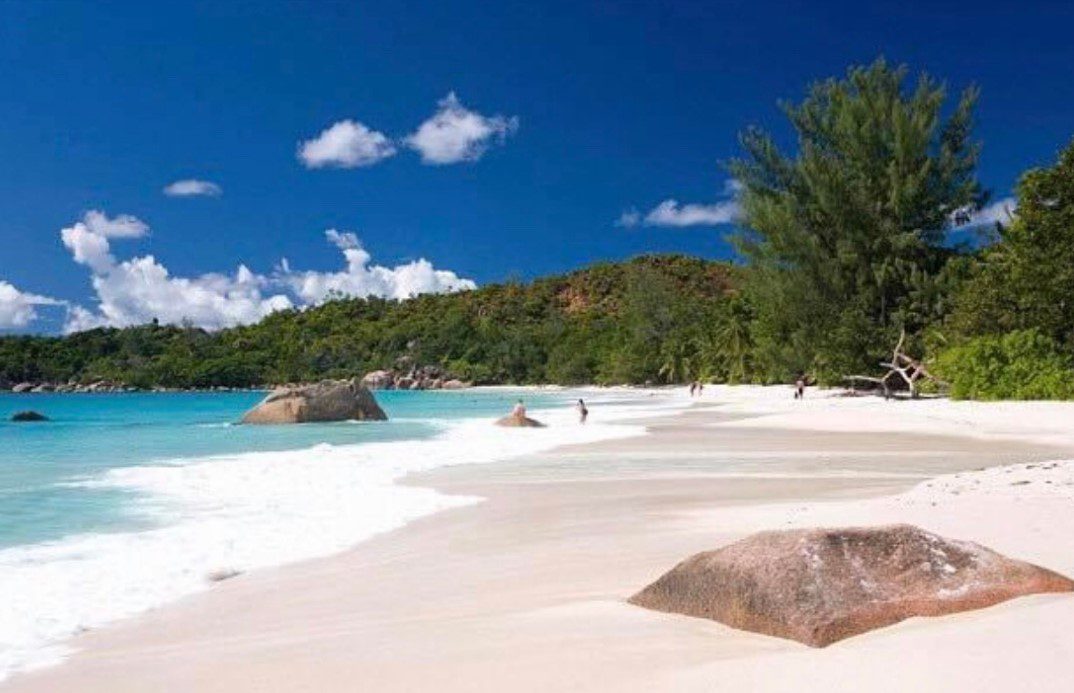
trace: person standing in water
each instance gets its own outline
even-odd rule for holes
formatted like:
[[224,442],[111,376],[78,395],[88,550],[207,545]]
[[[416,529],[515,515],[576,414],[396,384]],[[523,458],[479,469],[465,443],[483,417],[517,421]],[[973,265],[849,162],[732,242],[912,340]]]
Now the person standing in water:
[[512,410],[511,415],[516,418],[522,419],[526,417],[526,408],[523,402],[520,398]]
[[579,415],[579,419],[581,424],[585,424],[588,416],[588,409],[585,404],[583,399],[579,399],[576,405],[577,410]]

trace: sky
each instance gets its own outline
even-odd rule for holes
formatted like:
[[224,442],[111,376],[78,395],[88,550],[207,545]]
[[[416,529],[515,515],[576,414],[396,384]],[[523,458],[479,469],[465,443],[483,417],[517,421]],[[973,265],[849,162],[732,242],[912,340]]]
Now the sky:
[[720,164],[738,153],[737,133],[754,123],[791,142],[776,102],[801,99],[809,83],[881,57],[942,78],[954,93],[975,82],[981,89],[976,136],[984,144],[979,176],[998,201],[1009,196],[1021,170],[1049,163],[1074,134],[1074,8],[1066,3],[912,2],[468,2],[0,3],[0,331],[52,333],[160,319],[215,328],[251,321],[280,308],[312,305],[335,293],[400,297],[423,291],[453,291],[507,279],[524,279],[647,252],[681,252],[728,259],[734,218],[734,186]]

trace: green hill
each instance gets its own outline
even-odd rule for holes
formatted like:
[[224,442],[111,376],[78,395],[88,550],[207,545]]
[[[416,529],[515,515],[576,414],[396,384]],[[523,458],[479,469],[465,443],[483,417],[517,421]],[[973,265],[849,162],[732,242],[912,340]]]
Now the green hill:
[[139,387],[240,387],[332,377],[348,377],[379,369],[434,365],[457,377],[479,383],[628,383],[680,381],[700,374],[726,377],[735,366],[715,341],[733,315],[734,296],[743,270],[729,264],[682,256],[642,256],[626,262],[597,264],[565,275],[542,278],[527,284],[503,283],[451,295],[427,295],[401,301],[340,298],[311,309],[278,312],[255,324],[210,333],[202,329],[152,324],[121,329],[96,329],[63,337],[11,336],[0,338],[0,387],[21,382],[88,383],[103,380]]

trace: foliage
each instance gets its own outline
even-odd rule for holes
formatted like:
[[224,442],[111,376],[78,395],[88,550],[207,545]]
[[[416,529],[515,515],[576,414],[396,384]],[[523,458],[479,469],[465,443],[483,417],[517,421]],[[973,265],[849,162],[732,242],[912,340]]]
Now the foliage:
[[1032,170],[1024,174],[1019,184],[1017,212],[1009,225],[998,228],[999,241],[983,252],[956,297],[954,309],[947,323],[952,339],[1032,328],[1037,329],[1074,352],[1074,141],[1061,153],[1054,167]]
[[980,399],[984,400],[1015,399],[1022,400],[1067,399],[1074,397],[1074,370],[1070,356],[1061,350],[1054,340],[1034,329],[973,338],[964,344],[950,348],[940,354],[935,367],[938,374],[950,384],[950,395],[957,399]]
[[421,296],[400,302],[380,299],[336,299],[309,310],[276,312],[257,324],[210,333],[197,329],[152,324],[124,329],[97,329],[60,338],[21,336],[0,338],[0,384],[107,380],[142,387],[190,387],[243,386],[359,375],[374,369],[438,365],[457,376],[480,383],[613,383],[682,382],[706,373],[717,378],[728,372],[724,364],[743,357],[723,354],[711,335],[720,334],[731,294],[741,280],[741,270],[732,265],[681,256],[644,256],[628,262],[599,264],[564,276],[544,278],[527,285],[508,283],[457,294]]
[[924,74],[911,91],[904,86],[907,71],[879,60],[870,66],[852,68],[844,79],[815,83],[802,103],[782,106],[798,137],[798,152],[793,158],[782,154],[771,136],[754,127],[740,137],[746,157],[730,162],[729,171],[744,186],[740,197],[745,227],[737,239],[740,250],[754,266],[749,290],[756,315],[754,334],[758,363],[768,378],[787,381],[796,373],[811,371],[822,381],[834,381],[846,373],[871,368],[902,327],[915,334],[934,314],[938,279],[953,252],[943,244],[953,213],[984,200],[974,174],[979,148],[969,139],[977,90],[968,88],[947,120],[940,117],[946,90]]

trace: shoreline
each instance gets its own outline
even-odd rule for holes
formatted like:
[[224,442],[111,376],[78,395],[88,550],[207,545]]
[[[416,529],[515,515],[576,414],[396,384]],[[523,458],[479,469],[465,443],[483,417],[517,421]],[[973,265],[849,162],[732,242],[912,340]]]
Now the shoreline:
[[[23,382],[10,387],[0,387],[0,395],[115,394],[169,394],[198,393],[203,394],[257,392],[270,392],[276,388],[311,385],[328,380],[339,380],[325,377],[325,379],[286,383],[248,386],[170,387],[161,386],[141,387],[114,384],[97,389],[89,389],[92,385],[71,386],[48,383],[31,383],[31,389],[15,390]],[[577,385],[550,383],[535,384],[466,384],[462,387],[430,387],[426,388],[368,387],[372,393],[409,391],[420,392],[459,392],[489,390],[519,390],[546,391],[567,390],[590,391],[663,391],[685,389],[686,384],[676,383],[663,385],[623,384],[601,385],[593,383]],[[43,385],[51,389],[33,389]],[[756,387],[785,387],[783,385]],[[70,386],[77,389],[64,389]]]
[[[162,522],[102,532],[76,527],[62,536],[0,548],[0,586],[21,598],[0,610],[0,678],[64,661],[71,637],[87,630],[96,631],[213,588],[218,575],[235,575],[340,553],[374,536],[396,529],[418,518],[480,499],[442,494],[396,483],[406,474],[443,465],[490,462],[544,450],[566,442],[594,440],[633,434],[631,427],[602,425],[578,427],[564,397],[533,397],[539,413],[553,426],[539,431],[511,432],[492,426],[492,409],[466,401],[514,401],[516,390],[484,390],[465,395],[406,397],[419,408],[439,401],[420,421],[437,433],[399,436],[384,427],[385,435],[336,437],[334,445],[304,436],[304,445],[264,451],[207,452],[142,458],[58,484],[134,495],[124,511],[135,517],[161,518]],[[605,411],[619,411],[628,398],[610,393],[603,398]],[[642,403],[649,411],[667,406],[667,396]],[[456,412],[459,418],[437,419],[437,409]],[[403,412],[400,426],[412,426]],[[288,428],[298,436],[302,427],[281,427]]]
[[[719,545],[759,524],[839,516],[838,507],[889,503],[922,480],[979,467],[1074,457],[1074,440],[1061,446],[919,433],[887,435],[773,427],[780,417],[815,415],[810,410],[791,412],[780,402],[727,401],[727,392],[715,391],[700,404],[646,423],[646,435],[568,446],[505,462],[450,466],[407,475],[401,482],[452,496],[481,496],[484,502],[427,516],[333,556],[248,573],[144,615],[78,637],[79,651],[59,667],[19,674],[0,684],[0,690],[54,690],[77,683],[80,690],[155,690],[167,684],[186,690],[245,690],[240,683],[252,676],[265,683],[259,690],[346,690],[357,675],[377,690],[398,690],[429,683],[411,664],[431,658],[451,682],[447,690],[474,690],[476,682],[504,688],[511,670],[529,672],[535,690],[549,686],[601,689],[612,675],[627,688],[642,681],[660,687],[674,679],[687,688],[704,686],[678,677],[724,660],[746,665],[759,655],[796,659],[793,646],[708,623],[657,615],[626,606],[622,600],[689,553]],[[587,664],[561,647],[562,638],[579,639],[597,654]],[[888,634],[929,628],[914,621],[853,639],[872,642]],[[733,468],[714,469],[713,454]],[[636,668],[629,657],[656,659]],[[1022,605],[999,606],[1005,613]]]

